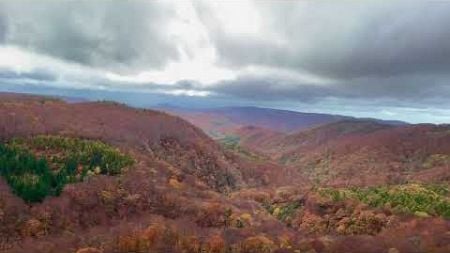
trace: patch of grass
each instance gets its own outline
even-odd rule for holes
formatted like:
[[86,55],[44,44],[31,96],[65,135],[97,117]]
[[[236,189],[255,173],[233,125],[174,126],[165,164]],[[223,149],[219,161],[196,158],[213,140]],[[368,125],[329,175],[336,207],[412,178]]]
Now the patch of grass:
[[319,192],[322,196],[328,197],[335,201],[341,201],[347,199],[356,199],[373,207],[383,208],[387,207],[391,208],[395,211],[402,213],[408,213],[425,215],[441,216],[445,218],[450,218],[450,206],[449,187],[446,185],[430,185],[409,184],[405,185],[363,188],[336,189],[330,188],[320,189]]
[[0,174],[7,182],[15,193],[27,202],[35,202],[42,201],[46,196],[50,195],[55,196],[59,195],[66,184],[81,181],[88,175],[101,174],[114,175],[120,173],[122,168],[133,164],[133,159],[129,156],[121,153],[116,149],[98,141],[91,141],[74,138],[68,138],[56,136],[38,136],[31,139],[16,139],[8,143],[0,144]]

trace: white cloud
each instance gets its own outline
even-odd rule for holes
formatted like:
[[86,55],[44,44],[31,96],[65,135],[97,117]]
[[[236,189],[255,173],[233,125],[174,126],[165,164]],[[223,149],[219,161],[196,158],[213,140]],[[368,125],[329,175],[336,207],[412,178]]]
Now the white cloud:
[[161,90],[161,93],[170,95],[181,96],[187,96],[202,97],[206,97],[212,94],[208,91],[200,91],[181,89],[176,89],[174,90]]
[[64,83],[64,81],[68,81],[87,80],[91,78],[97,78],[101,76],[103,72],[79,64],[71,63],[45,55],[25,50],[19,47],[13,46],[0,46],[0,69],[8,71],[13,71],[19,75],[34,72],[45,71],[54,75],[59,83]]

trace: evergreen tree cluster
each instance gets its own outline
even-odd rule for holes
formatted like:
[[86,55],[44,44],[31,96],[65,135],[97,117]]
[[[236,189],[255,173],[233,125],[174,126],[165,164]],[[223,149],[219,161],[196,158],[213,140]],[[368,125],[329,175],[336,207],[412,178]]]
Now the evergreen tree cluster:
[[[81,181],[89,174],[101,174],[114,175],[119,173],[123,167],[131,165],[133,161],[130,157],[121,153],[117,150],[101,142],[54,136],[39,136],[29,140],[17,139],[5,144],[0,143],[0,175],[7,181],[14,193],[22,198],[27,202],[39,202],[49,195],[55,196],[59,195],[66,184]],[[46,153],[58,155],[45,156]],[[44,155],[37,157],[36,152]]]

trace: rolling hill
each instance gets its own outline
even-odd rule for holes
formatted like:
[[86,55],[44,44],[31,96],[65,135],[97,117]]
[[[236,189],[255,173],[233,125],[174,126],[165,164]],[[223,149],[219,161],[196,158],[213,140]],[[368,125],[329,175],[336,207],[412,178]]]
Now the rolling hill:
[[214,138],[221,138],[241,127],[250,126],[265,128],[273,131],[287,133],[304,129],[344,119],[350,118],[350,117],[335,115],[312,113],[306,113],[283,110],[254,107],[227,107],[211,109],[194,109],[166,106],[156,107],[159,109],[177,115],[198,126],[208,134]]
[[450,207],[448,183],[449,126],[421,125],[394,126],[372,121],[338,121],[293,133],[287,133],[260,127],[235,125],[229,145],[220,144],[189,122],[163,112],[133,108],[113,102],[90,102],[68,103],[55,98],[0,93],[0,252],[40,252],[113,253],[121,252],[230,253],[314,252],[319,253],[342,252],[415,252],[419,241],[421,252],[449,252]]
[[360,120],[346,120],[332,123],[292,134],[275,134],[256,128],[245,128],[238,132],[239,144],[243,147],[271,157],[282,165],[294,167],[313,178],[335,184],[366,185],[405,182],[410,181],[433,182],[450,181],[450,126],[425,124],[397,126],[389,125],[374,121]]

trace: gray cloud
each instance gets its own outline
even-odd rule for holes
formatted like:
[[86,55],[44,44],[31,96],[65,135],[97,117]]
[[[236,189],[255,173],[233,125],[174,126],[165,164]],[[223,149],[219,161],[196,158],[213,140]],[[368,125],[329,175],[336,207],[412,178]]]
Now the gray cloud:
[[4,42],[7,31],[7,27],[5,15],[3,9],[3,5],[4,4],[0,3],[0,43],[2,43]]
[[[215,85],[213,89],[216,93],[229,95],[248,99],[256,101],[273,100],[295,100],[305,102],[310,102],[317,101],[318,98],[322,98],[330,95],[332,89],[320,87],[313,85],[299,85],[293,82],[276,79],[258,78],[244,76],[238,78],[235,80],[223,81]],[[285,88],[280,88],[281,85]]]
[[[389,99],[399,104],[413,104],[417,106],[424,106],[435,101],[443,102],[450,94],[450,42],[450,31],[447,24],[450,24],[450,4],[443,1],[399,1],[391,2],[367,1],[359,3],[351,2],[327,2],[266,1],[254,3],[263,21],[263,37],[229,33],[220,25],[220,21],[207,3],[196,3],[197,13],[207,28],[220,56],[221,64],[230,68],[238,69],[248,66],[263,66],[284,69],[294,72],[307,72],[318,76],[333,79],[332,83],[325,85],[265,76],[242,76],[234,80],[221,82],[215,88],[218,92],[255,100],[284,100],[308,102],[319,102],[324,99],[330,98],[382,100]],[[448,101],[440,106],[450,106]]]
[[37,69],[31,72],[18,73],[13,71],[5,70],[0,70],[0,80],[3,79],[16,79],[20,80],[21,79],[30,79],[40,81],[54,81],[58,78],[57,77],[54,73],[49,72],[48,70],[42,69]]
[[[450,69],[450,32],[447,26],[450,22],[450,4],[436,1],[400,1],[390,2],[370,1],[362,3],[348,2],[300,2],[293,1],[267,2],[256,2],[256,7],[264,21],[267,37],[262,38],[243,35],[227,34],[221,27],[207,4],[196,4],[197,10],[205,25],[209,30],[224,64],[240,67],[251,64],[255,64],[306,70],[316,74],[334,78],[352,78],[370,75],[377,76],[388,76],[409,73],[447,73]],[[283,45],[276,44],[276,40],[286,41]]]
[[431,104],[438,105],[442,107],[450,108],[450,101],[447,100],[450,93],[450,86],[448,85],[449,75],[415,75],[402,75],[387,77],[366,77],[337,82],[325,85],[316,85],[313,83],[300,83],[294,80],[284,79],[273,79],[265,77],[242,76],[234,80],[223,81],[213,86],[212,91],[218,94],[225,94],[231,96],[239,97],[255,101],[263,101],[272,100],[308,103],[320,103],[322,100],[330,98],[339,98],[351,101],[350,99],[371,101],[373,103],[384,103],[386,99],[400,106],[425,106]]
[[151,68],[158,68],[164,66],[168,60],[178,58],[176,46],[162,29],[174,15],[173,10],[170,5],[148,1],[87,1],[6,1],[2,3],[3,12],[0,12],[0,42],[16,45],[58,58],[98,68],[111,69],[117,71],[127,71],[136,72]]

